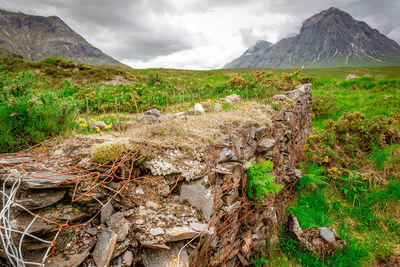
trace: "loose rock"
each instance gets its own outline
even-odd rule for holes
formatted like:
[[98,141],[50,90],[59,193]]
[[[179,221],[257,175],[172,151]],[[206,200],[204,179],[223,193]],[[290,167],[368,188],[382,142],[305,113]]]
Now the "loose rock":
[[117,234],[114,233],[111,229],[107,228],[101,233],[96,244],[95,248],[93,252],[93,257],[97,267],[104,267],[108,266],[111,260],[116,243],[117,239]]
[[354,79],[359,78],[359,76],[355,74],[350,74],[346,76],[346,81]]
[[129,224],[127,220],[122,212],[118,212],[107,218],[106,222],[109,228],[116,234],[117,234],[117,241],[121,242],[125,239],[129,231]]
[[237,158],[235,152],[227,148],[223,148],[219,153],[218,163],[221,163],[229,161],[237,161]]
[[309,228],[303,229],[301,228],[297,219],[294,215],[290,214],[288,217],[288,221],[287,226],[289,232],[299,243],[302,247],[310,252],[317,254],[319,257],[324,258],[331,256],[340,250],[345,248],[347,245],[345,241],[338,237],[335,231],[331,229],[325,227],[319,228]]
[[262,152],[270,151],[275,146],[276,142],[276,140],[269,138],[264,138],[258,143],[257,150],[257,151]]
[[194,184],[190,185],[182,185],[180,195],[181,199],[187,200],[192,206],[201,210],[205,219],[208,221],[212,215],[214,198],[213,197],[211,190],[205,188],[203,185],[199,184]]
[[118,122],[113,122],[112,125],[113,129],[118,130],[125,131],[133,128],[138,127],[138,122],[134,121],[116,121]]
[[[169,250],[157,249],[145,249],[143,257],[143,262],[145,267],[161,267],[159,266],[168,267],[189,267],[189,261],[187,252],[185,248],[183,248],[184,244],[179,242],[180,243],[172,243]],[[178,260],[178,253],[179,255],[179,263]]]
[[122,266],[125,267],[130,267],[132,265],[133,261],[133,254],[132,252],[128,250],[127,252],[126,250],[122,257]]
[[241,103],[241,96],[236,94],[233,94],[226,96],[223,100],[226,102],[230,104],[230,103],[239,104]]
[[151,228],[150,230],[150,234],[154,236],[160,235],[164,234],[164,229],[163,229],[159,227],[155,228]]
[[104,224],[109,217],[114,213],[114,209],[111,203],[107,203],[103,208],[101,212],[100,219],[101,217],[101,223]]
[[161,116],[161,112],[159,110],[155,109],[150,109],[152,110],[148,110],[144,112],[145,115],[149,115],[157,117],[160,117]]

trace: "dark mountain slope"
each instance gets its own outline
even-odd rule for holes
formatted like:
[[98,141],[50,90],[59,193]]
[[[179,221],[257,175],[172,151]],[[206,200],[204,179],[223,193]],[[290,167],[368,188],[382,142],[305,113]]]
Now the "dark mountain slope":
[[90,44],[82,37],[65,24],[60,18],[53,16],[47,17],[27,15],[22,13],[17,13],[0,10],[0,55],[18,57],[28,60],[39,60],[51,57],[63,57],[71,59],[75,61],[89,64],[106,65],[124,65]]

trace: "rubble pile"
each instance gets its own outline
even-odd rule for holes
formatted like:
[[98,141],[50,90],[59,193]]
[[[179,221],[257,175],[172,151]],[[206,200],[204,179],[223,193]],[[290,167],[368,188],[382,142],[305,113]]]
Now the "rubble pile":
[[[249,265],[252,259],[265,249],[268,242],[275,242],[285,206],[291,197],[291,190],[301,175],[298,166],[303,145],[311,130],[312,97],[310,83],[283,94],[274,96],[272,100],[280,109],[275,111],[266,104],[254,114],[243,114],[250,118],[244,121],[228,116],[221,118],[218,125],[201,125],[219,136],[206,137],[195,148],[180,147],[169,144],[155,145],[152,134],[143,139],[127,134],[144,123],[137,121],[134,128],[125,127],[126,133],[118,133],[132,144],[132,150],[113,163],[95,163],[91,157],[90,149],[93,145],[111,141],[116,136],[79,137],[54,151],[42,154],[27,152],[16,155],[1,155],[0,160],[0,182],[6,183],[6,193],[15,182],[20,182],[14,202],[20,204],[11,207],[10,227],[20,232],[13,232],[10,242],[20,244],[24,260],[41,263],[47,252],[46,266],[194,266]],[[263,203],[252,200],[246,195],[247,185],[246,162],[255,163],[265,160],[273,161],[275,167],[273,173],[277,182],[285,186],[278,195],[265,197]],[[199,112],[191,115],[176,118],[171,122],[176,125],[203,117],[204,121],[210,115]],[[9,250],[3,246],[0,255],[4,263],[11,260]],[[179,133],[186,139],[193,138],[186,130],[179,128]],[[162,116],[152,109],[144,116]],[[159,129],[158,123],[169,123],[151,121],[152,129]],[[40,241],[32,236],[51,241],[52,245]],[[165,133],[158,130],[158,138],[162,138]],[[202,142],[210,139],[209,143]]]

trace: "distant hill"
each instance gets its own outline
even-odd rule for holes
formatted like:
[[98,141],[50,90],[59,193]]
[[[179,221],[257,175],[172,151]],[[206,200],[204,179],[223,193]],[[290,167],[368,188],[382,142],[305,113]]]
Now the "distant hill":
[[255,45],[254,45],[249,48],[238,58],[227,64],[226,64],[224,68],[234,68],[237,66],[241,66],[241,68],[251,68],[251,66],[247,66],[247,64],[251,61],[247,60],[253,55],[259,51],[265,49],[266,49],[272,45],[273,44],[269,42],[264,40],[258,40]]
[[39,60],[52,57],[64,57],[79,62],[95,65],[109,65],[122,66],[123,64],[111,57],[107,55],[97,48],[88,43],[85,39],[74,31],[59,18],[55,16],[48,17],[27,15],[22,13],[17,13],[0,10],[0,56],[7,57],[22,58],[26,60]]
[[354,67],[363,66],[383,66],[400,65],[400,47],[398,43],[382,34],[377,30],[372,28],[364,22],[355,20],[351,15],[336,8],[332,7],[313,16],[304,21],[299,34],[294,37],[283,39],[275,44],[261,49],[245,58],[241,56],[230,63],[226,64],[224,68],[260,68],[264,67],[283,68],[318,67],[333,67],[350,66]]

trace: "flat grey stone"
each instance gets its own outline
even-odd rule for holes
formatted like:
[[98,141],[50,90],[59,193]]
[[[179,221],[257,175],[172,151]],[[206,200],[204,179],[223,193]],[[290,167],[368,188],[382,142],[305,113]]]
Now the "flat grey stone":
[[159,116],[159,120],[162,122],[171,120],[175,118],[175,114],[169,113],[164,115]]
[[136,194],[144,195],[145,194],[142,188],[137,188],[135,191]]
[[[65,188],[69,188],[75,185],[74,181],[76,177],[72,175],[61,174],[59,173],[42,171],[44,172],[35,172],[22,174],[15,172],[11,175],[7,181],[7,185],[11,185],[21,177],[21,188],[26,189],[44,189]],[[2,182],[8,177],[4,176],[0,178],[0,182]]]
[[275,146],[276,142],[276,140],[269,138],[263,138],[258,144],[257,150],[260,152],[265,152],[271,150]]
[[166,236],[165,238],[167,242],[171,242],[189,239],[191,239],[197,236],[201,236],[200,232],[194,230],[188,227],[184,226],[182,227],[178,226],[167,230],[166,232]]
[[66,190],[62,189],[61,190],[55,189],[46,189],[38,191],[21,191],[20,195],[19,193],[15,202],[21,205],[30,210],[40,209],[51,205],[61,200],[66,195]]
[[63,257],[63,254],[59,254],[53,258],[49,257],[46,261],[45,266],[48,267],[76,267],[80,265],[89,255],[94,243],[82,251],[79,252],[70,256],[68,260]]
[[29,228],[28,227],[34,218],[35,217],[26,212],[19,212],[21,213],[17,213],[10,223],[13,229],[17,229],[21,231],[25,231],[30,234],[38,234],[42,235],[56,230],[57,226],[42,219],[38,218],[35,219],[35,220]]
[[29,157],[4,157],[0,158],[0,164],[13,164],[26,162],[33,161],[33,159]]
[[182,185],[180,195],[181,199],[186,200],[194,207],[201,210],[205,219],[208,221],[212,215],[213,209],[214,200],[213,197],[211,190],[205,188],[203,185],[199,184],[193,184],[191,185]]
[[154,236],[160,235],[164,234],[164,229],[163,229],[159,227],[155,228],[151,228],[150,230],[150,234]]
[[159,205],[151,201],[147,201],[146,203],[146,207],[150,208],[151,209],[156,209],[160,206]]

